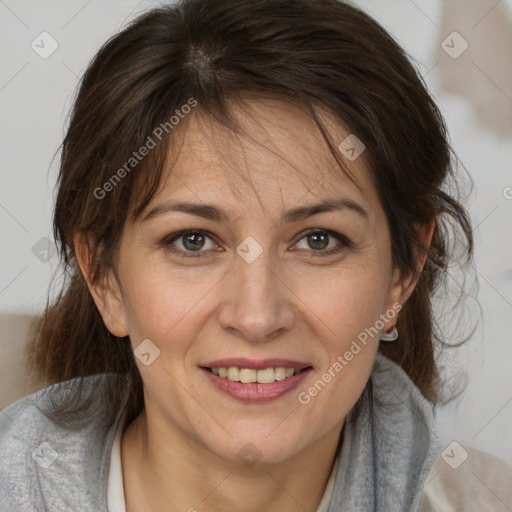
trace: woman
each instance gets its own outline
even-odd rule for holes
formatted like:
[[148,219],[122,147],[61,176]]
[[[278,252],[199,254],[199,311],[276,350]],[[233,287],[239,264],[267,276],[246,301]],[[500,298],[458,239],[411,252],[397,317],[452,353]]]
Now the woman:
[[456,226],[471,262],[472,236],[467,212],[443,187],[454,171],[442,116],[404,53],[378,24],[354,6],[332,0],[201,0],[166,6],[143,15],[101,48],[83,77],[63,147],[53,228],[69,279],[56,301],[47,306],[34,347],[34,365],[48,387],[12,405],[2,414],[1,510],[220,511],[224,510],[417,511],[430,468],[441,449],[432,428],[437,386],[434,341],[442,336],[435,331],[430,299],[450,265],[447,226]]

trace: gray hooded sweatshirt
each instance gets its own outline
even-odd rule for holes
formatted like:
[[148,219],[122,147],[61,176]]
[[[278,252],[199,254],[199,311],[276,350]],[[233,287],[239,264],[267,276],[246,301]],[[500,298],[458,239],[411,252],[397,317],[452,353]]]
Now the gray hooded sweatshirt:
[[[114,373],[85,377],[83,382],[90,398],[85,411],[71,426],[60,426],[43,412],[54,409],[66,400],[70,387],[76,383],[75,379],[52,385],[26,397],[0,412],[0,512],[107,512],[107,486],[111,453],[115,431],[124,409],[128,395],[120,396],[116,409],[109,408],[102,398],[114,381],[123,377]],[[370,378],[361,397],[362,407],[357,415],[352,410],[346,418],[340,460],[328,512],[409,512],[417,510],[428,473],[441,448],[433,429],[433,407],[422,395],[402,369],[378,352]]]

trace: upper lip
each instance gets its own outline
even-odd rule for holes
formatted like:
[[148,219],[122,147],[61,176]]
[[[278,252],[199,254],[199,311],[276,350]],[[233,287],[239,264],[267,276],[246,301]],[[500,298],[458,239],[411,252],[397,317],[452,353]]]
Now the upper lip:
[[245,358],[227,358],[208,362],[201,365],[202,367],[215,368],[223,367],[225,368],[234,367],[261,370],[262,369],[280,367],[293,368],[297,370],[301,370],[310,366],[310,364],[293,360],[281,358],[270,358],[257,360]]

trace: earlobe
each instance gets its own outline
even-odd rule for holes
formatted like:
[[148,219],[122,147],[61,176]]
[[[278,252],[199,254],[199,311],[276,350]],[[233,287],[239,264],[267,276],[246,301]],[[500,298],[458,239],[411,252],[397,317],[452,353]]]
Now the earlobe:
[[77,234],[74,239],[75,255],[82,274],[87,284],[88,288],[109,332],[118,337],[124,337],[128,335],[124,306],[120,289],[112,268],[101,272],[99,279],[93,282],[92,271],[92,259],[90,247],[81,234]]

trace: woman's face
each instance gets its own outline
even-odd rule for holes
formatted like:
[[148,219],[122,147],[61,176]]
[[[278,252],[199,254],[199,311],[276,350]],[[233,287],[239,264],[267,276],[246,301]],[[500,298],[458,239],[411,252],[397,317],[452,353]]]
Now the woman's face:
[[[229,131],[194,114],[186,132],[182,150],[165,185],[136,223],[126,225],[116,263],[120,292],[99,305],[108,328],[119,337],[129,334],[144,384],[147,423],[230,461],[256,457],[262,462],[276,462],[292,457],[342,426],[343,420],[366,386],[378,346],[379,336],[369,336],[367,329],[389,330],[396,322],[396,304],[404,303],[413,286],[393,271],[387,222],[362,156],[347,162],[359,186],[341,173],[312,121],[297,108],[277,101],[252,100],[253,115],[242,121],[254,140],[234,137]],[[340,144],[351,132],[331,119],[331,132]],[[221,375],[229,366],[228,377],[265,381],[259,383],[235,382]],[[329,201],[337,207],[313,210],[309,207]],[[291,377],[289,368],[303,371]],[[175,235],[182,230],[192,231],[186,236]]]

